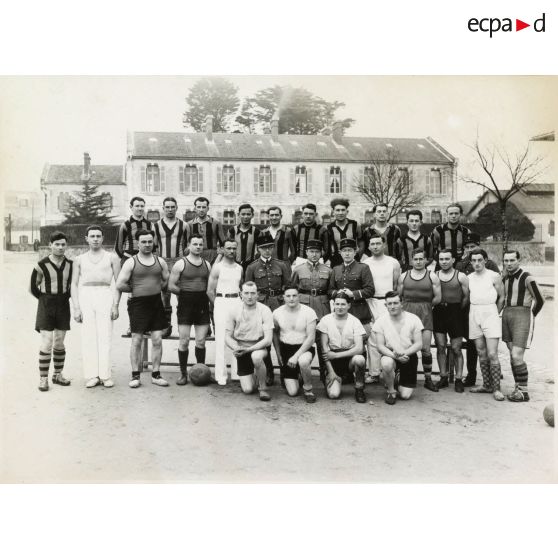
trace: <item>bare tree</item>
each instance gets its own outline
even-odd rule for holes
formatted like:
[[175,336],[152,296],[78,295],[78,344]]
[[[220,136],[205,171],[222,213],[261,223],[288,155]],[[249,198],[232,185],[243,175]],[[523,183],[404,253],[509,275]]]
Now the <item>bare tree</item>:
[[392,147],[382,152],[371,152],[368,157],[369,162],[364,167],[359,176],[355,181],[354,190],[359,193],[372,205],[383,203],[387,204],[389,213],[387,220],[391,219],[399,213],[421,204],[425,198],[425,194],[415,191],[413,183],[413,176],[412,167],[401,159],[398,151]]
[[515,195],[537,181],[546,169],[543,165],[545,157],[531,156],[529,143],[522,151],[513,156],[506,151],[495,146],[487,147],[481,147],[478,136],[473,146],[469,146],[476,156],[476,162],[480,167],[485,180],[478,180],[469,176],[463,177],[464,182],[480,186],[494,196],[499,204],[503,247],[504,253],[508,247],[508,231],[506,211],[508,201]]

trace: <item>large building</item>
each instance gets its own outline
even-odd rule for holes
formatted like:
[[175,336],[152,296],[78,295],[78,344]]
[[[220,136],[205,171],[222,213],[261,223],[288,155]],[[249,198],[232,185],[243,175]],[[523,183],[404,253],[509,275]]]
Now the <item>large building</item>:
[[407,139],[393,138],[343,137],[341,123],[336,123],[331,134],[311,135],[287,135],[278,133],[278,120],[273,120],[269,134],[213,133],[212,118],[207,117],[205,132],[190,133],[144,132],[129,132],[126,171],[128,196],[141,195],[146,198],[148,209],[155,211],[160,210],[164,196],[175,196],[183,213],[192,209],[194,200],[202,195],[210,199],[212,215],[227,224],[235,224],[238,205],[250,202],[256,210],[255,223],[267,223],[266,209],[273,204],[282,207],[285,222],[296,222],[301,208],[307,201],[318,205],[320,218],[326,221],[330,218],[330,201],[336,197],[345,196],[351,200],[350,217],[366,223],[371,219],[371,206],[355,189],[355,185],[373,171],[370,153],[387,153],[391,148],[397,155],[398,171],[405,174],[411,187],[426,195],[421,206],[426,222],[440,222],[448,203],[456,198],[456,159],[431,138]]

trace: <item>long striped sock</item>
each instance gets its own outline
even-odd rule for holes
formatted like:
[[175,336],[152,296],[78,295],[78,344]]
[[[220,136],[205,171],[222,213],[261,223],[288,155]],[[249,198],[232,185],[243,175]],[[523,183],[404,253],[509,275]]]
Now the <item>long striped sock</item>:
[[517,384],[517,365],[514,365],[512,362],[511,367],[513,376],[516,386]]
[[479,359],[479,363],[481,371],[483,382],[483,386],[488,389],[492,388],[490,369],[490,365],[488,360],[483,360]]
[[63,370],[65,361],[65,357],[66,353],[65,349],[53,349],[53,353],[54,373],[57,374],[61,374]]
[[501,367],[499,363],[495,364],[490,364],[490,373],[492,384],[492,389],[500,391],[500,385]]
[[432,367],[433,359],[431,354],[424,355],[423,353],[422,358],[422,362],[423,372],[426,374],[430,374],[432,371]]
[[528,371],[526,363],[522,363],[521,365],[516,365],[515,370],[515,377],[517,385],[525,390],[527,389],[528,379]]
[[50,365],[51,357],[51,353],[46,353],[42,351],[39,351],[39,371],[41,377],[48,377]]

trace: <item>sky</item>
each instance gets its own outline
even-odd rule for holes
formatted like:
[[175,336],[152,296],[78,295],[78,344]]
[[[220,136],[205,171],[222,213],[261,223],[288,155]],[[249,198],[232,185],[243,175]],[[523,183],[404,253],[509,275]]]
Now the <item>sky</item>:
[[[514,153],[524,148],[530,137],[553,130],[558,119],[558,78],[545,76],[460,76],[228,76],[237,87],[240,98],[275,84],[301,86],[329,101],[338,100],[347,105],[336,114],[341,118],[350,117],[357,121],[345,135],[381,137],[432,137],[457,158],[459,175],[476,175],[474,160],[469,146],[478,134],[483,144],[493,143]],[[81,164],[84,150],[90,153],[93,164],[124,164],[126,157],[126,131],[183,131],[182,116],[186,107],[185,96],[198,77],[165,76],[143,77],[69,77],[0,77],[0,188],[15,190],[37,189],[44,164]],[[459,182],[458,199],[473,199],[482,191]]]

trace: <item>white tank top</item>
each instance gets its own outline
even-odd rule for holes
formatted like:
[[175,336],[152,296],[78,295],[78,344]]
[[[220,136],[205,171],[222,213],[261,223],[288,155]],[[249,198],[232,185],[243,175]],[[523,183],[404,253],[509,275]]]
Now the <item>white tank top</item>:
[[113,275],[109,252],[102,250],[103,254],[100,260],[96,264],[92,261],[88,252],[80,255],[79,257],[80,265],[80,273],[78,286],[86,286],[91,283],[96,284],[97,287],[103,284],[110,286]]
[[219,265],[219,275],[216,288],[216,293],[223,294],[232,294],[239,293],[242,274],[242,266],[235,264],[234,267],[226,266],[220,262],[215,265]]
[[486,269],[480,274],[474,272],[469,275],[470,302],[475,305],[492,304],[496,302],[498,295],[493,283],[493,277],[499,274],[491,270]]
[[382,259],[378,260],[373,257],[369,257],[361,262],[369,266],[373,279],[375,292],[374,297],[383,297],[388,292],[393,290],[393,275],[397,262],[398,261],[389,256],[384,256]]

